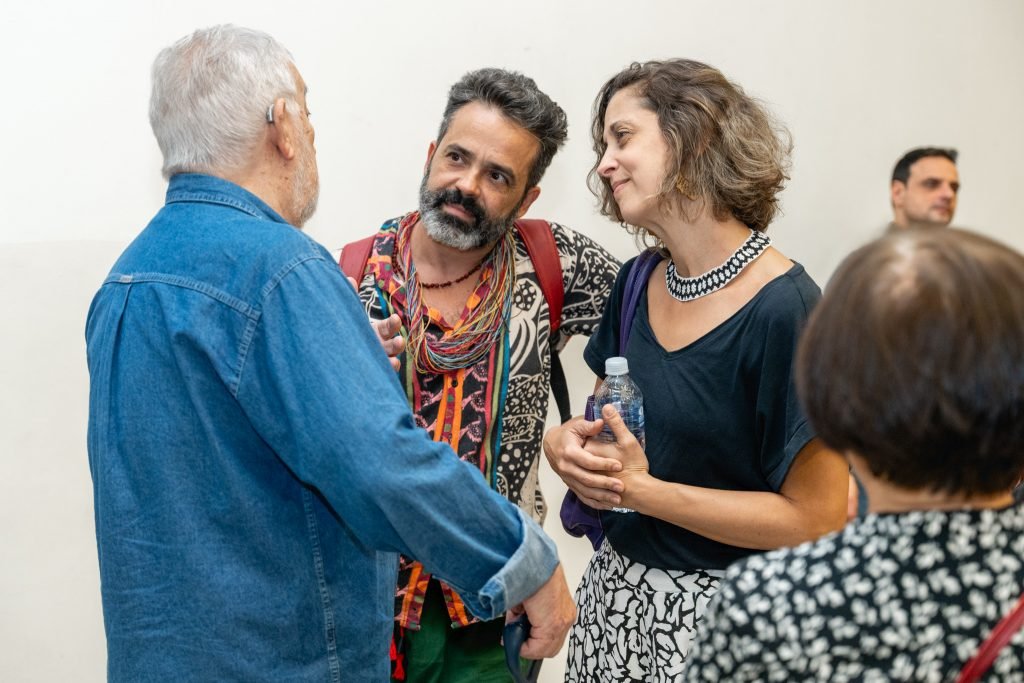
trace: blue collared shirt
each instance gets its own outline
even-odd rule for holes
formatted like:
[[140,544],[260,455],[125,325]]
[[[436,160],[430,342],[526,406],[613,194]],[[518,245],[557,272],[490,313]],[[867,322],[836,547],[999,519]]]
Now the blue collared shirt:
[[93,301],[86,330],[90,378],[89,446],[110,680],[387,681],[397,552],[416,557],[458,589],[474,614],[493,619],[531,593],[549,577],[558,561],[552,542],[513,505],[487,487],[480,474],[415,425],[405,396],[352,289],[326,251],[242,187],[218,178],[184,173],[171,178],[166,205],[119,259]]

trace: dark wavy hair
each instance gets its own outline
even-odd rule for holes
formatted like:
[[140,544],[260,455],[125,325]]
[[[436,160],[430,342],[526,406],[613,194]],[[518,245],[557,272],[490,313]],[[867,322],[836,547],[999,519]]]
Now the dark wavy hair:
[[[597,157],[588,177],[590,188],[600,201],[601,213],[623,223],[609,183],[596,172],[607,147],[604,141],[605,116],[610,99],[621,90],[632,89],[657,116],[662,134],[668,145],[670,161],[659,197],[666,205],[680,199],[677,181],[684,180],[687,193],[708,203],[715,217],[720,220],[731,215],[751,228],[764,231],[779,212],[778,196],[788,178],[792,145],[788,131],[774,119],[764,106],[714,68],[694,60],[672,59],[632,64],[605,83],[595,99],[592,126],[593,147]],[[642,227],[636,226],[641,235],[648,234]]]
[[558,150],[567,139],[567,117],[562,108],[538,88],[534,80],[520,73],[497,68],[484,68],[467,73],[451,87],[437,138],[438,142],[444,137],[456,112],[464,106],[472,102],[479,102],[498,108],[503,114],[537,138],[540,148],[527,179],[527,188],[537,185]]
[[956,164],[958,156],[958,150],[951,148],[927,147],[921,147],[910,150],[898,160],[893,170],[891,180],[892,182],[899,181],[905,184],[909,181],[910,167],[919,160],[923,158],[934,157],[942,157]]
[[863,458],[873,475],[903,488],[969,495],[1006,492],[1024,476],[1024,255],[981,235],[952,229],[917,229],[892,233],[854,252],[840,265],[802,335],[797,357],[797,383],[806,413],[823,441],[838,451],[852,451]]

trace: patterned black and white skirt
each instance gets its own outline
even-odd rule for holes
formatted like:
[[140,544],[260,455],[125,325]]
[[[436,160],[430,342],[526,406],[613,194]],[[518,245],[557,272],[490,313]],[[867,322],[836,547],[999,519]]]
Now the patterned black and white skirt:
[[724,571],[682,571],[651,568],[622,556],[605,540],[588,565],[576,593],[578,617],[571,631],[565,681],[569,683],[669,682],[679,679],[689,647],[695,635],[697,625],[703,618],[710,600],[717,590]]

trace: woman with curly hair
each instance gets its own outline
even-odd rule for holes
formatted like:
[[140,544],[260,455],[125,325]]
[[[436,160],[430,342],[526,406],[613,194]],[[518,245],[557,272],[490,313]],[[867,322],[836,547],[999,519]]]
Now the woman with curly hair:
[[713,67],[680,59],[632,65],[606,82],[595,102],[593,140],[598,159],[590,177],[604,213],[655,244],[645,260],[659,261],[646,279],[625,345],[619,339],[624,296],[633,260],[623,266],[598,331],[586,347],[585,360],[600,378],[608,357],[624,356],[645,400],[646,443],[644,448],[625,430],[615,410],[606,406],[602,415],[617,434],[615,444],[593,440],[603,423],[577,419],[547,433],[544,449],[554,469],[582,501],[599,510],[605,538],[587,569],[577,593],[579,616],[571,634],[567,681],[673,680],[680,674],[694,631],[727,566],[757,551],[795,545],[841,527],[845,520],[848,466],[816,438],[797,401],[792,372],[797,337],[821,292],[803,268],[776,250],[765,232],[778,211],[778,195],[787,179],[789,138],[762,106]]

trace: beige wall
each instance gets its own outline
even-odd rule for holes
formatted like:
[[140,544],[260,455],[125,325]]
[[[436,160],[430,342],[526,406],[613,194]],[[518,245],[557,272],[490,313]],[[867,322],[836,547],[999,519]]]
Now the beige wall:
[[[807,267],[822,285],[844,253],[878,232],[889,218],[888,177],[897,156],[914,145],[937,144],[960,147],[963,188],[957,221],[1024,248],[1018,199],[1024,146],[1024,40],[1024,4],[1016,2],[940,0],[631,2],[528,0],[512,3],[446,2],[351,3],[206,1],[81,3],[38,0],[0,9],[0,49],[3,71],[0,255],[0,452],[0,679],[7,681],[103,680],[105,660],[85,437],[87,389],[82,328],[90,298],[115,257],[161,204],[164,186],[146,116],[150,62],[158,49],[196,27],[228,21],[268,30],[290,47],[309,85],[323,187],[320,208],[308,231],[331,249],[368,232],[386,218],[410,209],[448,86],[466,70],[488,64],[526,71],[568,111],[571,141],[551,166],[532,216],[556,218],[602,241],[623,258],[634,252],[632,242],[620,229],[598,216],[583,180],[592,160],[587,128],[592,97],[604,79],[632,60],[682,55],[710,62],[769,103],[791,129],[796,143],[792,181],[784,196],[785,214],[773,229],[778,248]],[[578,580],[589,546],[560,532],[553,514],[548,527],[561,546],[571,583]],[[565,355],[577,405],[593,383],[575,342]],[[563,488],[548,471],[544,480],[549,500],[556,509]],[[561,680],[562,663],[546,664],[544,680]]]

